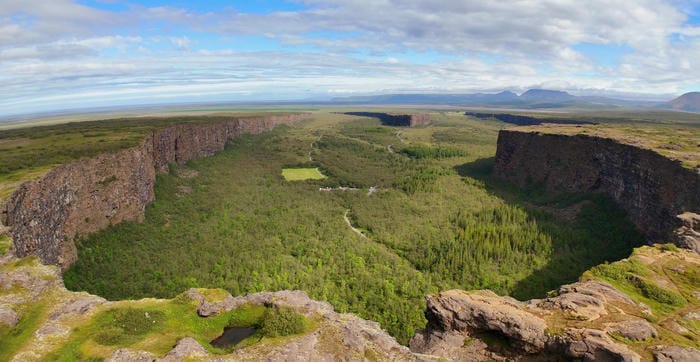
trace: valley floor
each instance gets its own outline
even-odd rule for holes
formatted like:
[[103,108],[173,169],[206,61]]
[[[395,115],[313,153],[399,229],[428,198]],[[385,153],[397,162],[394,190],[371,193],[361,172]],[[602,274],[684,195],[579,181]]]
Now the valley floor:
[[[236,138],[223,153],[180,166],[174,165],[170,173],[158,176],[155,201],[147,208],[145,222],[116,225],[78,242],[79,261],[63,275],[67,287],[114,299],[150,297],[172,297],[191,287],[220,287],[235,295],[267,290],[302,289],[315,299],[331,302],[339,311],[351,311],[366,319],[375,320],[404,344],[424,324],[425,294],[447,289],[488,289],[520,298],[540,297],[564,283],[571,282],[591,266],[625,257],[643,240],[616,206],[603,197],[579,195],[546,196],[541,190],[518,191],[489,178],[500,122],[469,119],[460,113],[432,112],[433,123],[430,127],[402,128],[383,126],[378,120],[317,111],[312,119],[293,127],[283,126],[265,134]],[[318,168],[326,179],[287,182],[281,175],[284,168]],[[320,188],[352,187],[360,190],[319,192]],[[577,211],[566,219],[557,216],[573,209]]]

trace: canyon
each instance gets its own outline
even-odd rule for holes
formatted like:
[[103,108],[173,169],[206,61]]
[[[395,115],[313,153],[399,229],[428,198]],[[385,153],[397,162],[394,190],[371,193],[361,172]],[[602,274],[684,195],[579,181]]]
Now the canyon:
[[[264,343],[220,356],[205,349],[201,338],[183,337],[163,356],[131,346],[110,351],[107,361],[200,359],[205,360],[286,360],[300,357],[311,360],[450,360],[647,360],[692,361],[700,358],[694,326],[700,318],[697,288],[700,242],[700,174],[650,150],[623,144],[611,139],[581,135],[550,135],[502,129],[499,136],[493,176],[522,188],[541,186],[550,193],[605,193],[618,203],[650,242],[671,242],[693,251],[658,245],[638,248],[629,258],[585,272],[578,282],[562,286],[544,298],[520,301],[485,290],[477,291],[448,290],[426,296],[426,328],[417,332],[408,347],[400,345],[376,323],[335,311],[329,303],[314,301],[301,291],[264,292],[235,297],[227,293],[192,288],[175,299],[196,304],[196,315],[206,319],[247,304],[291,308],[317,321],[315,331],[274,344]],[[0,256],[0,326],[16,327],[22,318],[17,312],[24,305],[50,300],[43,315],[49,316],[14,357],[18,360],[40,360],[67,341],[83,325],[100,312],[118,306],[167,304],[174,301],[149,299],[111,302],[97,296],[65,290],[60,272],[77,260],[75,243],[80,237],[121,222],[143,220],[145,207],[156,198],[153,189],[158,173],[169,172],[169,165],[215,154],[223,149],[228,141],[242,135],[260,133],[283,124],[291,124],[309,117],[305,114],[234,119],[211,125],[177,125],[156,130],[135,147],[84,159],[55,168],[40,179],[22,184],[4,205],[2,221],[9,229],[14,255]],[[672,301],[659,307],[657,291]],[[409,117],[408,126],[428,122],[430,117],[413,120]],[[39,262],[30,258],[16,259],[35,255]]]

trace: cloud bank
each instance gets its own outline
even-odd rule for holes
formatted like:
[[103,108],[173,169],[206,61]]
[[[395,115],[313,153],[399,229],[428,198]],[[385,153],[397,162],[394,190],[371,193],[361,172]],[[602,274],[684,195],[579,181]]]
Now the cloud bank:
[[530,0],[491,2],[392,0],[312,0],[275,4],[259,9],[242,9],[205,2],[188,8],[168,6],[148,6],[129,1],[88,1],[56,0],[41,2],[6,0],[0,3],[0,114],[25,113],[75,107],[196,101],[294,100],[352,94],[411,92],[456,92],[510,90],[520,91],[532,87],[545,87],[581,93],[640,93],[670,95],[700,88],[700,2],[669,0],[612,1]]

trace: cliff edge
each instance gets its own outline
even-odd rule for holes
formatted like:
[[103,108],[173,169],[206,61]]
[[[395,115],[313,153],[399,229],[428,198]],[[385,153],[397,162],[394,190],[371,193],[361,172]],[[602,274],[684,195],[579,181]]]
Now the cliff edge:
[[489,360],[531,360],[636,361],[645,360],[668,361],[697,361],[700,357],[700,331],[698,327],[700,319],[700,296],[695,279],[700,271],[700,256],[693,252],[676,248],[670,245],[638,248],[630,258],[615,263],[598,266],[585,273],[579,282],[562,286],[544,299],[535,299],[523,302],[507,297],[500,297],[489,291],[465,292],[457,289],[427,296],[426,318],[428,322],[426,329],[417,333],[410,343],[412,351],[443,357],[452,360],[484,361]]
[[43,264],[59,265],[64,270],[77,260],[77,252],[74,241],[81,237],[121,222],[142,220],[146,205],[153,201],[156,172],[167,172],[169,163],[183,163],[195,158],[209,156],[223,150],[227,142],[243,134],[255,134],[269,130],[280,124],[289,124],[308,118],[308,114],[233,119],[227,122],[205,125],[183,124],[160,129],[148,136],[137,146],[112,153],[84,159],[57,167],[39,179],[23,183],[5,203],[0,220],[4,224],[11,227],[16,256],[37,255]]
[[700,174],[696,170],[684,167],[679,161],[669,159],[653,151],[621,143],[611,139],[581,135],[545,134],[531,131],[503,130],[499,133],[494,169],[494,176],[523,188],[540,185],[550,192],[590,193],[597,192],[606,193],[628,213],[630,219],[643,233],[650,242],[666,242],[674,240],[678,245],[700,251],[700,222]]

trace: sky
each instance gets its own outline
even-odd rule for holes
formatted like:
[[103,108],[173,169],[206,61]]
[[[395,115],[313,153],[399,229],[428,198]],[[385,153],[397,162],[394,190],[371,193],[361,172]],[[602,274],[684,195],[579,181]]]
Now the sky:
[[340,0],[260,1],[62,0],[40,1],[0,0],[0,116],[80,108],[168,103],[211,102],[240,102],[323,99],[356,95],[398,93],[458,93],[512,91],[519,93],[531,87],[569,91],[574,94],[659,99],[669,99],[688,91],[700,91],[700,0],[528,0],[498,1]]

